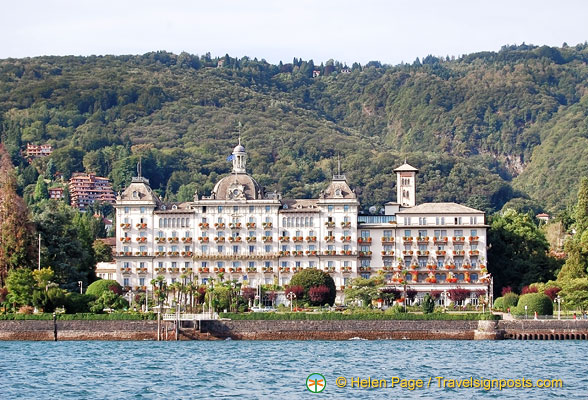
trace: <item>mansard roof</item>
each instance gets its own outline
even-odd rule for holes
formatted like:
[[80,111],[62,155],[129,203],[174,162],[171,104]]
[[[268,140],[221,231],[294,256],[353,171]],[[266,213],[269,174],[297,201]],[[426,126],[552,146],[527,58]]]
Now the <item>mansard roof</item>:
[[130,185],[119,195],[117,200],[128,201],[140,201],[152,203],[157,204],[161,204],[159,197],[154,193],[149,185],[149,181],[145,178],[139,177],[133,177]]

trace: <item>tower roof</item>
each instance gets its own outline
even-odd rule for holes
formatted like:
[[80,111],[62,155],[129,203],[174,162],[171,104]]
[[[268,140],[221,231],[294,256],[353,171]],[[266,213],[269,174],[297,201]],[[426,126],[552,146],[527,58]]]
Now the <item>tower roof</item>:
[[418,172],[419,170],[405,162],[404,164],[395,169],[394,168],[394,172]]

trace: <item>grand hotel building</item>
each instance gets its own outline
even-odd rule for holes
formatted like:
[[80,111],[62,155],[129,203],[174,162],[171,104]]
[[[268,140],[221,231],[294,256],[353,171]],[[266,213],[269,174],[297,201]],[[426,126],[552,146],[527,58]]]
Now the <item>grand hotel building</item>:
[[217,182],[210,196],[200,196],[196,192],[191,202],[165,204],[152,191],[146,178],[136,176],[116,201],[116,279],[131,290],[151,290],[150,280],[162,274],[170,283],[182,279],[204,282],[221,274],[226,279],[237,279],[254,288],[261,284],[287,285],[293,274],[305,268],[318,268],[327,272],[333,277],[338,291],[338,301],[342,300],[343,290],[358,275],[366,278],[383,270],[390,284],[400,289],[408,286],[422,295],[433,290],[443,291],[458,287],[471,289],[473,302],[480,291],[488,292],[489,286],[486,269],[486,225],[484,212],[453,203],[427,203],[416,205],[416,169],[406,163],[395,170],[397,177],[397,202],[386,203],[383,215],[359,215],[359,201],[343,175],[334,175],[329,185],[317,199],[283,199],[279,193],[267,193],[246,171],[247,154],[241,143],[232,152],[233,172]]

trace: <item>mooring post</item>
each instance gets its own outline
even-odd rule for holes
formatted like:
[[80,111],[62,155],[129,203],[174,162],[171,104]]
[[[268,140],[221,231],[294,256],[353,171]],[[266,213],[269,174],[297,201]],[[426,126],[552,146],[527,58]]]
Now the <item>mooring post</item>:
[[54,335],[54,341],[57,341],[57,325],[56,318],[56,314],[54,311],[53,315],[53,319]]

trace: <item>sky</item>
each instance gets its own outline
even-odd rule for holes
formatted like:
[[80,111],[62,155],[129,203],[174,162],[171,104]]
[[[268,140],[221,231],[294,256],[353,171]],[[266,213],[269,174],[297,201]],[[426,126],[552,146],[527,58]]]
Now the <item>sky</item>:
[[410,62],[431,54],[435,56],[456,56],[481,51],[498,51],[502,45],[523,43],[548,46],[574,45],[588,40],[588,0],[487,0],[387,0],[313,0],[282,1],[278,0],[168,0],[164,1],[106,0],[3,0],[0,10],[0,58],[18,58],[45,55],[68,55],[143,54],[151,51],[164,50],[178,54],[183,51],[200,55],[210,52],[212,56],[255,57],[272,63],[289,62],[295,57],[320,63],[332,59],[349,64],[356,62],[364,64],[373,60],[388,64]]

